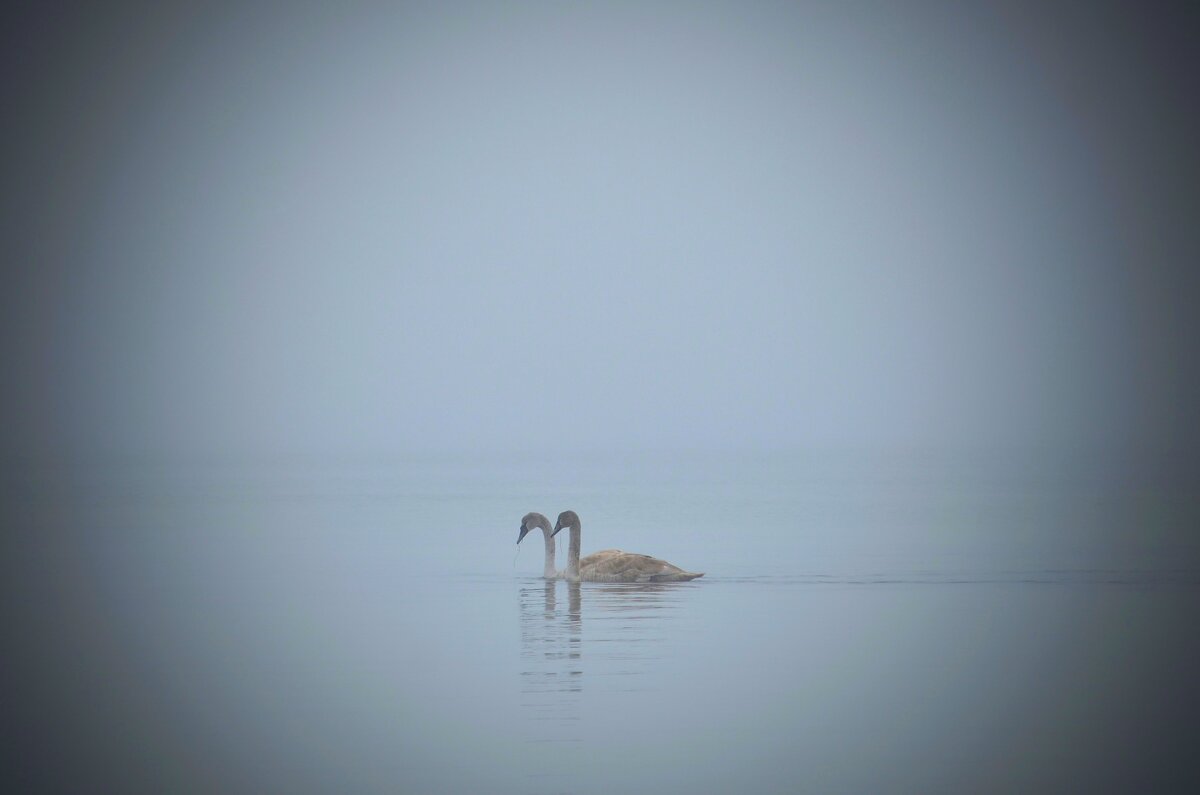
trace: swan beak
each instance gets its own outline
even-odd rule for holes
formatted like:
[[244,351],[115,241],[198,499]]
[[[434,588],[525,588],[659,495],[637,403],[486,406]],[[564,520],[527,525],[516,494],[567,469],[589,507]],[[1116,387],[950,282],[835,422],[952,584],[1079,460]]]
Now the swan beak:
[[518,545],[521,541],[530,530],[522,524],[520,528],[520,532],[517,541]]
[[551,534],[552,539],[563,527],[561,522],[556,522],[555,528]]

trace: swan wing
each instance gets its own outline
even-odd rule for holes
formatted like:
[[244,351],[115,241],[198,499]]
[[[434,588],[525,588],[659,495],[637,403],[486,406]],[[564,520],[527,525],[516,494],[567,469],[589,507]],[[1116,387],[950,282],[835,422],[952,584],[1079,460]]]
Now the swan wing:
[[581,558],[579,564],[581,570],[587,567],[593,567],[617,557],[629,554],[617,549],[605,549],[590,554]]
[[580,560],[580,579],[587,581],[610,582],[674,582],[691,580],[704,575],[686,571],[666,561],[642,554],[625,552],[617,549],[609,549],[590,554]]

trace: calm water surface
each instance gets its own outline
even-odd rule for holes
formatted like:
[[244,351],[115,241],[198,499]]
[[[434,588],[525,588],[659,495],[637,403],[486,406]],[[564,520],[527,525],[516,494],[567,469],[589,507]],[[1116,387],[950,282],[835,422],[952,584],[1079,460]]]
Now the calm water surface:
[[[1187,492],[1079,468],[969,462],[639,458],[556,464],[432,460],[383,467],[228,467],[45,474],[13,480],[15,518],[23,529],[6,540],[6,606],[21,646],[9,665],[20,690],[11,710],[27,741],[14,775],[25,784],[129,791],[448,792],[1015,792],[1181,790],[1196,780],[1199,569],[1187,527],[1196,508]],[[570,506],[584,518],[584,551],[613,546],[655,554],[708,576],[688,584],[574,584],[541,580],[541,539],[532,534],[514,559],[518,520],[529,509],[552,515]]]

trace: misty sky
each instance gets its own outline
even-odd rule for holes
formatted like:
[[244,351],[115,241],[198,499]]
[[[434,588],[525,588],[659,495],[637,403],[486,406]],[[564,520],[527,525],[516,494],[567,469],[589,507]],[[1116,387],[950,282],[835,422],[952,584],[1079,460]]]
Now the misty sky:
[[1186,21],[1097,8],[1017,10],[1010,4],[480,3],[171,12],[157,7],[31,13],[6,34],[7,155],[5,325],[11,451],[32,455],[329,453],[836,445],[1101,446],[1181,447],[1195,440],[1196,176],[1193,57]]

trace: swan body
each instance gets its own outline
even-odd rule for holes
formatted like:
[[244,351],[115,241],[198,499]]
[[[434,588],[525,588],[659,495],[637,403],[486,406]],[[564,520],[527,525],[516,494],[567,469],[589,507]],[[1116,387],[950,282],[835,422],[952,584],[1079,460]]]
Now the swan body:
[[601,582],[673,582],[686,581],[700,577],[704,574],[688,572],[666,561],[644,554],[627,552],[617,549],[609,549],[593,553],[580,559],[579,564],[580,579],[584,581]]
[[618,549],[605,549],[580,559],[581,523],[575,511],[564,511],[559,517],[551,538],[565,526],[571,530],[568,563],[565,575],[567,579],[592,582],[660,583],[688,581],[703,576],[703,573],[688,572],[666,561],[643,554],[626,552]]

